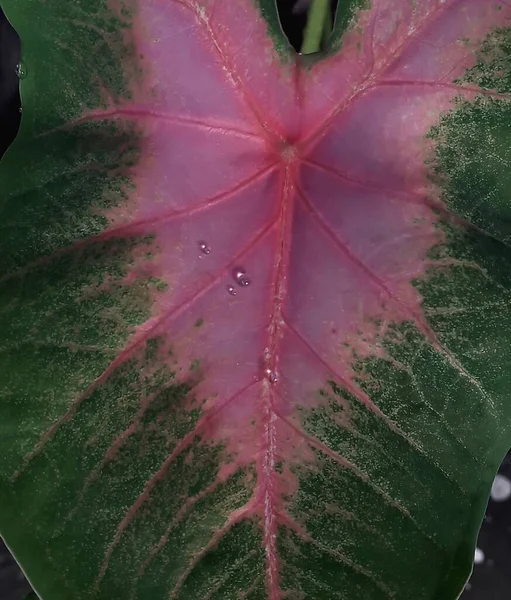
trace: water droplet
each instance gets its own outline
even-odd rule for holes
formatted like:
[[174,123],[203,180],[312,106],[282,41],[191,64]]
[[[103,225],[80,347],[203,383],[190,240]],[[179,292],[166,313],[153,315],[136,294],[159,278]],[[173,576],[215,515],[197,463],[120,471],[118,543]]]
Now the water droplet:
[[202,253],[206,255],[210,254],[211,250],[210,246],[205,242],[199,242],[199,248]]
[[265,373],[266,377],[271,384],[275,384],[278,380],[278,376],[277,372],[273,371],[269,368],[268,367],[265,371]]
[[245,287],[249,285],[251,281],[250,280],[246,275],[246,271],[242,268],[240,267],[236,267],[233,272],[233,276],[237,284],[242,287]]
[[16,65],[16,74],[20,79],[24,79],[27,75],[28,74],[26,66],[23,62],[21,62]]
[[228,293],[234,296],[236,295],[236,291],[234,287],[230,285],[227,288]]
[[485,558],[484,552],[479,548],[476,548],[474,556],[474,564],[481,564],[484,562]]
[[502,475],[497,474],[492,485],[491,492],[491,498],[495,501],[504,501],[508,500],[511,496],[511,481],[506,477]]

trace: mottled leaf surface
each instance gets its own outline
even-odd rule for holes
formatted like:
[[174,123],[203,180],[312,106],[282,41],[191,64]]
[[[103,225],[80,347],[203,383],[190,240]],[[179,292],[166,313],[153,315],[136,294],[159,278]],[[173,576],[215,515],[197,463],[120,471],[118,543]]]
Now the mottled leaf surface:
[[511,130],[511,2],[502,0],[352,0],[341,2],[328,53],[308,63],[293,53],[281,32],[273,0],[4,0],[3,6],[23,40],[22,89],[24,111],[20,134],[1,164],[0,305],[0,530],[43,600],[454,600],[470,572],[475,540],[494,473],[510,444]]

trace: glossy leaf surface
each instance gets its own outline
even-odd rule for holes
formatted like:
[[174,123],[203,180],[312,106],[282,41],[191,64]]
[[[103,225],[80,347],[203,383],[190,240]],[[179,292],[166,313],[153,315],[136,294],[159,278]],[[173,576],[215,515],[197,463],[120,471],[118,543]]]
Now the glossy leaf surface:
[[4,0],[4,7],[23,40],[23,116],[21,133],[1,164],[0,313],[1,458],[0,530],[42,599],[344,600],[448,600],[458,596],[471,569],[474,544],[492,478],[510,440],[509,346],[511,115],[511,4],[502,0],[384,0],[341,2],[328,55],[307,65],[286,45],[272,0],[77,0]]

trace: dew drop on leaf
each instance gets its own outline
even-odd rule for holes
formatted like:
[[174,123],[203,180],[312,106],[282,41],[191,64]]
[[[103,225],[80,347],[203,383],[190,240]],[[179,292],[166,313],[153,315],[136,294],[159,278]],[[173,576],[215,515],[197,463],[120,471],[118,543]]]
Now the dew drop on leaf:
[[21,79],[23,79],[28,75],[26,65],[22,62],[21,62],[16,65],[16,75]]
[[265,375],[268,380],[271,384],[273,384],[277,383],[278,379],[278,373],[269,368],[268,367],[265,371]]
[[202,253],[206,255],[210,254],[211,250],[210,246],[205,242],[201,241],[200,243],[199,241],[199,248]]
[[246,272],[243,268],[239,267],[236,267],[233,272],[233,276],[236,282],[239,286],[244,287],[248,286],[250,283],[250,279],[246,276]]
[[236,295],[236,291],[234,287],[231,285],[230,284],[227,288],[228,293],[234,296]]

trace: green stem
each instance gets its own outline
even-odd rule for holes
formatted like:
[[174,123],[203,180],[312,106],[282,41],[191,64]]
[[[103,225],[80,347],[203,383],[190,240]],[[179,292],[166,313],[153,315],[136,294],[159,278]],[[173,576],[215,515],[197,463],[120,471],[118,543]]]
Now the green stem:
[[324,24],[322,40],[323,47],[327,45],[328,39],[332,31],[333,26],[333,22],[331,13],[330,9],[328,9]]
[[328,33],[331,26],[330,7],[330,0],[312,0],[308,15],[306,27],[305,28],[303,41],[301,50],[302,54],[310,54],[319,51],[321,47],[321,42]]

